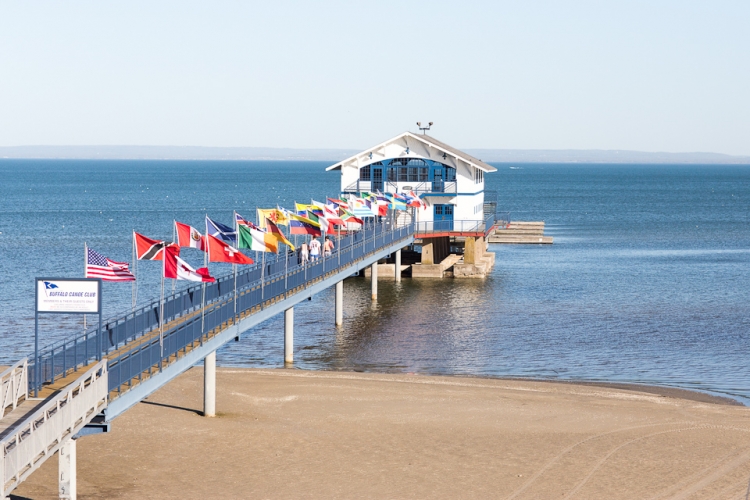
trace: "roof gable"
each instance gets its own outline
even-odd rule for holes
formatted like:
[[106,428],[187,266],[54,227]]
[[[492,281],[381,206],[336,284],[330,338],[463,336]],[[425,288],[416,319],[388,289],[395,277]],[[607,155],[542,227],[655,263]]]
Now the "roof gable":
[[477,168],[485,172],[496,172],[495,168],[488,164],[429,136],[416,134],[409,132],[405,132],[393,138],[339,162],[327,168],[326,171],[336,170],[347,167],[360,168],[379,161],[392,158],[400,158],[404,157],[429,159],[443,163],[456,168],[463,165]]

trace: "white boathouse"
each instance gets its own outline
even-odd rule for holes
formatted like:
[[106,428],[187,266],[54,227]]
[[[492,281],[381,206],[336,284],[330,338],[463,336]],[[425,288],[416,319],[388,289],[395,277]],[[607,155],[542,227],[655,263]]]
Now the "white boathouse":
[[449,233],[471,232],[485,222],[490,212],[494,215],[496,203],[496,194],[486,197],[484,175],[497,171],[492,166],[427,135],[406,132],[328,167],[326,171],[341,170],[341,193],[377,192],[415,192],[427,205],[427,210],[415,210],[414,217],[419,227]]
[[[341,170],[341,190],[342,194],[412,192],[425,202],[426,209],[415,209],[400,214],[398,224],[416,222],[415,248],[420,259],[411,266],[411,277],[442,277],[448,275],[456,277],[484,277],[494,264],[494,254],[487,251],[486,237],[499,225],[505,225],[508,221],[496,213],[497,193],[485,191],[485,174],[496,172],[496,168],[427,135],[405,132],[397,136],[328,167],[327,171]],[[401,266],[399,258],[394,265]]]

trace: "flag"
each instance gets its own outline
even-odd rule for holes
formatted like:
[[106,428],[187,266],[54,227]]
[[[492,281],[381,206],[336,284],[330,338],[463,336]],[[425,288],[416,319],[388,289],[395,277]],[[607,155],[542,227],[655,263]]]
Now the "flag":
[[172,246],[172,245],[180,247],[174,243],[167,243],[163,241],[153,240],[138,233],[134,232],[134,239],[136,247],[136,255],[138,260],[162,260],[163,256],[163,250],[166,245]]
[[206,215],[206,228],[207,234],[228,243],[235,244],[236,246],[237,234],[233,229],[223,224],[213,221]]
[[342,207],[347,209],[349,208],[349,204],[345,201],[341,200],[342,199],[327,198],[327,201],[332,204],[338,207]]
[[340,226],[344,224],[344,221],[342,220],[336,207],[332,205],[326,205],[324,210],[326,215],[327,220],[332,224]]
[[277,243],[285,243],[293,252],[295,249],[294,245],[287,239],[283,233],[274,222],[269,219],[265,221],[267,229],[267,233],[271,234],[277,241]]
[[317,223],[320,227],[323,232],[329,232],[329,226],[330,226],[329,222],[322,214],[322,212],[318,209],[321,213],[321,215],[319,215],[310,211],[307,212],[307,218],[312,221]]
[[345,209],[341,208],[342,213],[342,217],[347,224],[350,223],[357,223],[363,225],[364,221],[361,219],[357,217],[351,212]]
[[303,212],[307,211],[308,213],[312,213],[316,215],[322,215],[322,210],[314,202],[310,204],[300,204],[295,202],[295,209],[297,213]]
[[203,251],[206,251],[205,239],[198,230],[186,224],[175,221],[175,225],[177,237],[177,244],[181,247],[187,247],[196,248]]
[[288,226],[289,221],[282,210],[278,208],[266,209],[262,209],[258,208],[257,211],[259,225],[261,228],[265,228],[265,220],[268,219],[278,225],[283,225]]
[[85,278],[100,278],[104,281],[135,281],[135,277],[129,270],[129,263],[116,262],[109,259],[88,247],[86,249],[86,259]]
[[185,280],[201,282],[215,282],[216,280],[209,273],[208,269],[204,267],[197,270],[194,269],[178,256],[178,252],[175,251],[175,247],[168,247],[166,251],[166,257],[164,263],[164,277],[180,280]]
[[246,248],[255,251],[278,253],[277,239],[274,236],[262,230],[253,228],[246,226],[238,226],[239,248],[243,249]]
[[[408,194],[419,204],[415,206],[420,206],[424,209],[427,209],[427,204],[412,191],[409,191]],[[408,205],[411,206],[413,205]]]
[[391,193],[386,193],[386,195],[389,199],[391,203],[392,208],[395,210],[405,211],[407,207],[406,203]]
[[236,224],[237,227],[242,226],[244,226],[253,228],[258,229],[258,226],[242,217],[236,212],[234,212]]
[[286,214],[290,221],[290,234],[307,234],[317,236],[322,235],[319,223],[310,219],[293,213],[288,212]]
[[238,250],[217,238],[208,234],[207,237],[209,262],[220,262],[246,265],[253,264],[253,260],[238,251]]
[[366,217],[373,217],[374,215],[370,208],[367,204],[367,201],[361,198],[355,197],[350,205],[350,210],[352,214],[359,218]]

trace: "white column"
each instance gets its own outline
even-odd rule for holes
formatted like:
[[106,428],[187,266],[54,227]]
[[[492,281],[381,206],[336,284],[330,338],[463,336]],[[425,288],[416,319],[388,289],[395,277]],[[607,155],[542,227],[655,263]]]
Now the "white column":
[[400,283],[401,279],[401,249],[400,249],[395,252],[395,281]]
[[372,300],[377,300],[377,290],[378,272],[377,274],[378,268],[378,264],[376,260],[371,266],[371,296]]
[[59,498],[67,500],[75,500],[77,497],[76,485],[77,481],[76,468],[76,439],[68,439],[60,448],[58,455],[58,472]]
[[293,349],[294,327],[294,310],[293,307],[286,310],[284,314],[284,363],[293,363]]
[[203,413],[205,417],[214,417],[216,413],[216,350],[206,356],[204,359],[204,409]]
[[343,279],[336,284],[335,289],[335,325],[343,325]]

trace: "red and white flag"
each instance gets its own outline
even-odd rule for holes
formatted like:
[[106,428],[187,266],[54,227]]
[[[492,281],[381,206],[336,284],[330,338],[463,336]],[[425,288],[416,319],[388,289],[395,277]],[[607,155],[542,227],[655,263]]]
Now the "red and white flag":
[[175,247],[167,247],[165,255],[164,266],[164,277],[180,280],[186,280],[200,282],[213,282],[216,280],[209,273],[208,269],[204,267],[196,270],[178,256],[178,252],[179,248]]
[[253,260],[243,254],[233,247],[211,235],[207,235],[209,262],[220,262],[247,265],[253,264]]
[[206,251],[205,239],[198,230],[186,224],[175,221],[176,232],[177,236],[177,242],[180,247],[189,247],[196,248],[203,251]]

